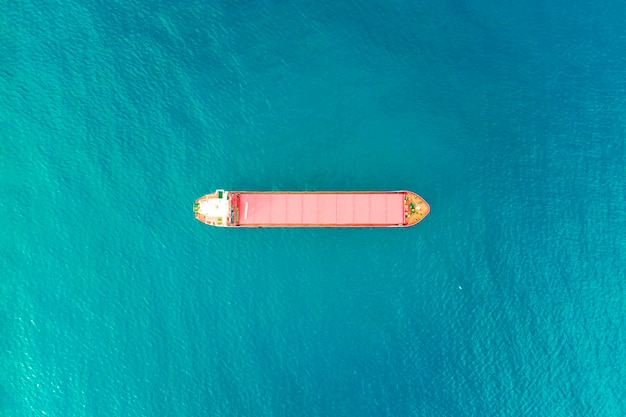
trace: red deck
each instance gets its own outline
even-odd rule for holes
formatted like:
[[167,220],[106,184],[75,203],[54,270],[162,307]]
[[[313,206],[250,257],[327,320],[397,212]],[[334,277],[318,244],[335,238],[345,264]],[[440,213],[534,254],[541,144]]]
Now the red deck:
[[240,192],[238,200],[238,225],[243,226],[387,226],[402,225],[405,221],[405,192],[397,192],[330,193],[276,192],[266,193],[248,192]]

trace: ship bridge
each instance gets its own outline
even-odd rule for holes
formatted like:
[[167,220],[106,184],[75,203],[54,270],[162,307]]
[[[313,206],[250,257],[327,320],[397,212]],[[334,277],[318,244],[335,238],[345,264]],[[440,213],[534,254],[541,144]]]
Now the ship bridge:
[[216,192],[205,196],[197,200],[194,206],[194,211],[198,219],[208,224],[219,226],[226,226],[229,222],[231,213],[229,197],[229,193],[222,190],[217,190]]

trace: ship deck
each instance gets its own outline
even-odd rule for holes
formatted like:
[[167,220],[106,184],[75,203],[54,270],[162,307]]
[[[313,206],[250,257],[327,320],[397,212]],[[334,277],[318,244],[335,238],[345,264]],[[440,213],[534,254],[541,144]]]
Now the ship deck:
[[238,225],[243,226],[400,226],[406,223],[405,192],[351,192],[347,193],[333,192],[306,193],[301,192],[238,192]]

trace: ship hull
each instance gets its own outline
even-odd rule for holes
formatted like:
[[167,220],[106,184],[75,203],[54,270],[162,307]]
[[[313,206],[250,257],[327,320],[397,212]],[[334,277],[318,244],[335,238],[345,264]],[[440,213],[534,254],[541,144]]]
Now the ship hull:
[[258,192],[217,190],[216,192],[199,198],[194,206],[197,219],[211,225],[231,227],[407,227],[418,223],[429,213],[430,207],[423,198],[409,191],[371,192],[358,191],[350,192]]

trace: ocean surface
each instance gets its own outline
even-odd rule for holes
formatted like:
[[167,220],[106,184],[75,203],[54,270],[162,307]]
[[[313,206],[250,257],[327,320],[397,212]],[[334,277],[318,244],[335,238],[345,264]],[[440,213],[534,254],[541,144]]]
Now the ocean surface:
[[[626,416],[626,2],[618,1],[358,1],[47,1],[21,0],[0,5],[0,416],[195,416]],[[402,229],[218,229],[196,222],[191,209],[195,198],[219,188],[235,190],[414,190],[431,203],[431,214],[418,226]]]

